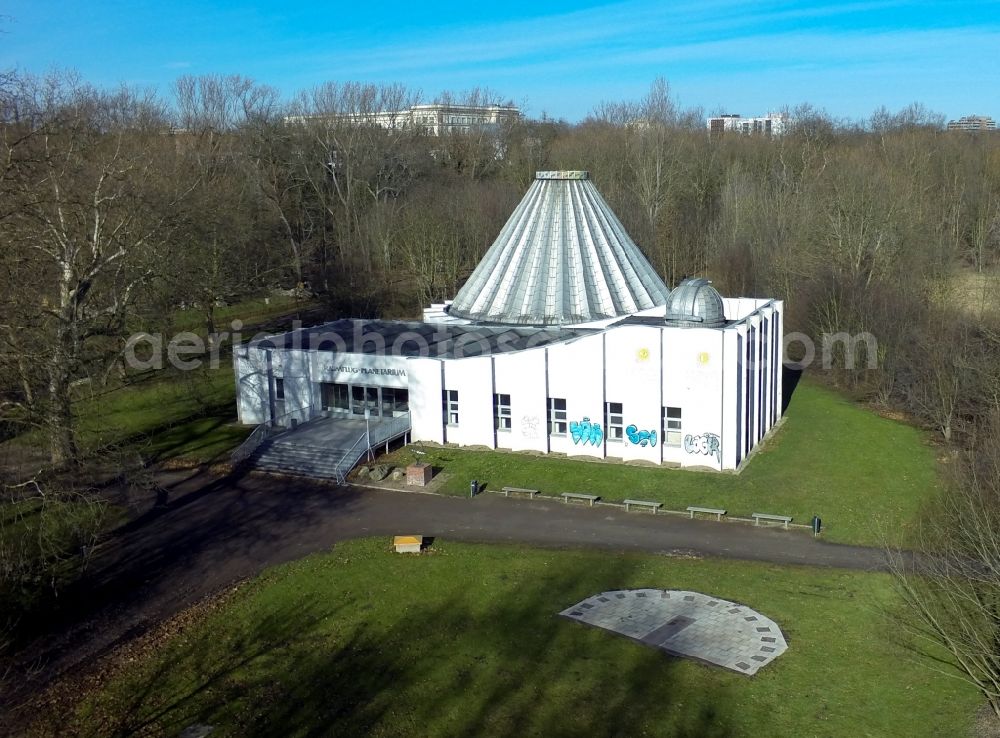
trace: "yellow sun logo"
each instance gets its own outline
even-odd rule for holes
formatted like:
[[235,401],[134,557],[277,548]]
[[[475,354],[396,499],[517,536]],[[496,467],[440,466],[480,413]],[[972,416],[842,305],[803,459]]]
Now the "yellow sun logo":
[[637,352],[637,361],[644,361],[648,360],[650,356],[650,352],[648,348],[640,348]]
[[703,365],[709,363],[710,357],[709,353],[705,352],[701,352],[698,356],[698,362]]

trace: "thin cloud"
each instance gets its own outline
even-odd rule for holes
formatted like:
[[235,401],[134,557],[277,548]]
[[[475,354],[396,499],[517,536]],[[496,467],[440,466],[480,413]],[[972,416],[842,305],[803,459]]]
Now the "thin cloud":
[[[334,54],[296,54],[286,59],[288,65],[307,63],[314,68],[341,76],[408,76],[421,71],[480,68],[506,75],[524,69],[570,69],[631,62],[638,63],[704,58],[729,53],[774,53],[763,46],[810,35],[800,30],[814,20],[833,31],[819,36],[819,41],[835,47],[842,39],[863,50],[870,48],[865,40],[885,29],[863,28],[864,15],[900,6],[899,0],[872,0],[809,8],[789,7],[787,3],[758,4],[750,11],[745,3],[728,0],[669,6],[642,0],[506,23],[451,26],[419,39],[356,49],[349,46]],[[849,26],[836,31],[836,19],[851,21]],[[795,43],[810,56],[816,49]]]
[[585,70],[611,70],[703,62],[728,67],[802,67],[808,65],[851,67],[897,63],[902,58],[920,59],[925,64],[933,60],[946,62],[966,55],[970,49],[1000,48],[1000,30],[960,29],[872,32],[854,31],[758,33],[719,40],[663,43],[654,46],[606,45],[599,49],[588,46],[577,54],[486,54],[473,58],[462,54],[434,55],[427,48],[406,53],[406,60],[372,59],[356,64],[340,62],[337,66],[341,72],[348,71],[355,75],[379,76],[424,71],[445,72],[457,70],[465,72],[484,72],[505,76],[533,75],[552,76]]

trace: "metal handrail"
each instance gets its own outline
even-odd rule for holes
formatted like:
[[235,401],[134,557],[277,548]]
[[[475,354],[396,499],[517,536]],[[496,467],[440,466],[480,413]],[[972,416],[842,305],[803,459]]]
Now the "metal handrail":
[[[345,483],[347,474],[362,456],[376,445],[383,443],[407,430],[410,426],[411,421],[409,411],[406,415],[394,418],[385,423],[378,423],[376,427],[377,435],[373,436],[369,430],[362,434],[347,452],[341,457],[336,466],[337,483]],[[363,452],[356,452],[357,445],[367,439]]]
[[346,480],[346,472],[341,471],[349,456],[352,459],[347,468],[348,473],[364,452],[359,453],[352,457],[351,456],[358,444],[365,440],[368,435],[367,432],[361,434],[348,451],[346,451],[336,465],[335,469],[336,479],[339,484],[343,484]]
[[267,438],[269,429],[267,423],[262,423],[256,427],[243,443],[233,451],[230,458],[233,465],[238,465],[246,461]]
[[377,440],[374,440],[371,445],[374,446],[387,440],[403,432],[411,426],[411,418],[408,411],[404,416],[394,417],[383,423],[379,423],[376,429],[378,432]]
[[303,407],[298,407],[284,411],[281,415],[264,422],[272,427],[285,427],[284,421],[292,416],[304,414],[305,418],[300,422],[307,422],[316,418],[318,414],[313,412],[315,405],[311,403]]
[[304,423],[318,416],[313,412],[314,405],[310,403],[304,407],[298,407],[287,411],[276,417],[265,421],[257,426],[242,444],[230,454],[231,463],[236,466],[244,462],[269,438],[277,434],[276,428],[284,429],[283,421],[293,415],[303,414],[307,417]]

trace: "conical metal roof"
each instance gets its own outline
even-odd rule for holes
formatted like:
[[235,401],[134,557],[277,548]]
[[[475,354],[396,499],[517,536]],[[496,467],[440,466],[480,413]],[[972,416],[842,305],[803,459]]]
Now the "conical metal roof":
[[669,291],[650,265],[584,171],[536,172],[536,179],[478,266],[454,299],[449,311],[450,315],[475,321],[521,325],[566,325],[620,317],[665,304]]

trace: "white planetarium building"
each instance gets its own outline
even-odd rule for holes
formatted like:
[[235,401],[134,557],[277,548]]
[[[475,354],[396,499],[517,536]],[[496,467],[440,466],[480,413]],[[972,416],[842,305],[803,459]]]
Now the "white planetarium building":
[[[338,476],[372,446],[397,437],[412,440],[735,471],[776,423],[782,413],[782,301],[770,299],[722,298],[706,279],[687,279],[670,292],[626,232],[585,172],[540,172],[494,243],[453,301],[425,309],[423,321],[342,320],[249,343],[234,354],[240,419],[245,424],[261,424],[258,443],[274,433],[267,428],[296,426],[279,437],[286,448],[313,428],[340,426],[363,432],[351,449],[330,448],[329,457],[340,455]],[[313,442],[311,459],[326,453]]]

